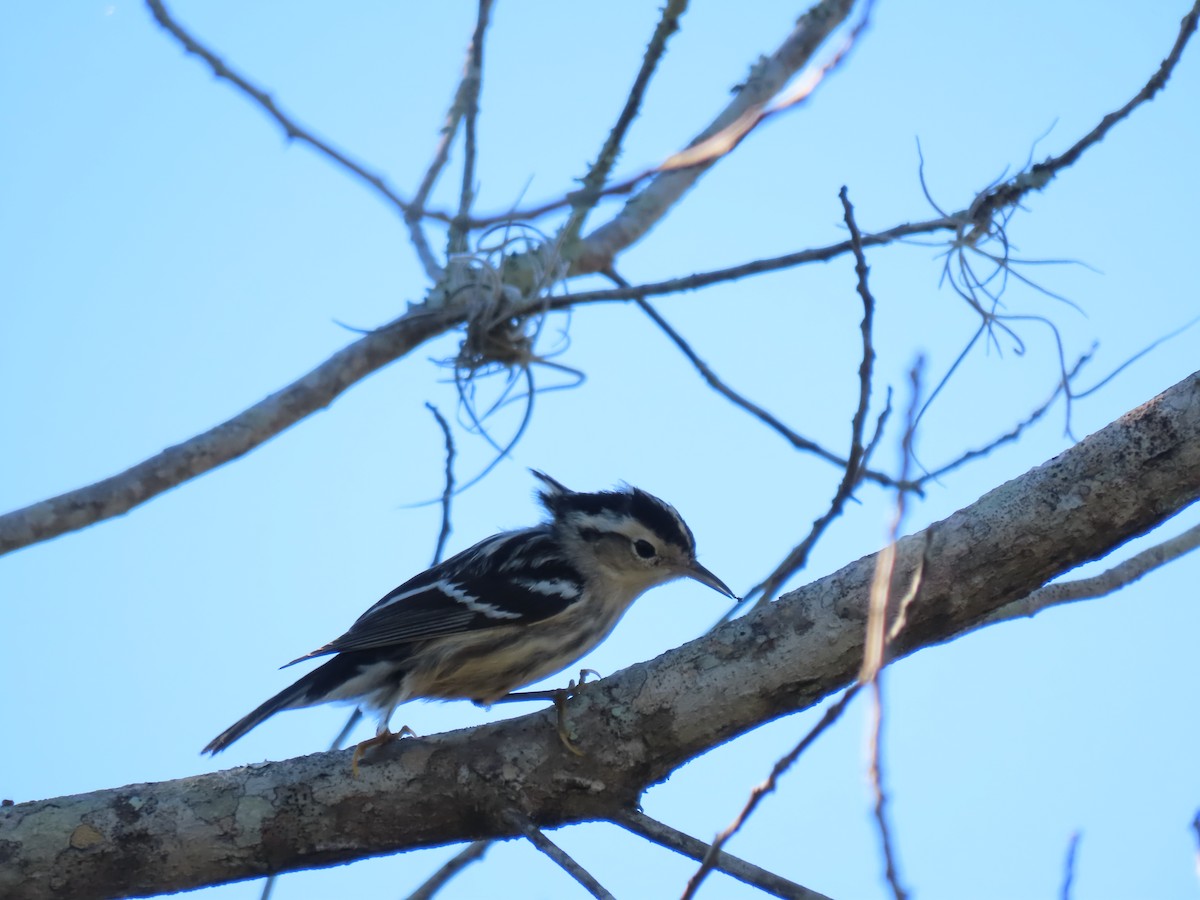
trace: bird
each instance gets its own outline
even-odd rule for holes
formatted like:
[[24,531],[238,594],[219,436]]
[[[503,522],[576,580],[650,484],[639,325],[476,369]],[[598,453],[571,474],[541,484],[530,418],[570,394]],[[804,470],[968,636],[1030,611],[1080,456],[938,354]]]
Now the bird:
[[535,526],[495,534],[404,582],[366,610],[343,635],[283,667],[326,656],[333,657],[266,701],[214,738],[201,752],[215,755],[279,711],[343,700],[379,715],[375,744],[391,736],[388,724],[397,706],[412,699],[467,699],[486,707],[514,691],[564,670],[603,641],[635,600],[648,589],[680,577],[692,579],[736,600],[728,586],[697,561],[694,534],[673,506],[645,491],[628,485],[596,492],[574,492],[542,471],[529,470],[541,483],[536,495],[549,516]]

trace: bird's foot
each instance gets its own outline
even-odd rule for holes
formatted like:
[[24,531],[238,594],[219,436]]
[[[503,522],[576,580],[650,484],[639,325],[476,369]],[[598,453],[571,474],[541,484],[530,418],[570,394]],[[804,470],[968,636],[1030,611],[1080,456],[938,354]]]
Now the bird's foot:
[[352,758],[352,774],[356,779],[359,775],[359,763],[366,751],[386,744],[395,739],[406,737],[417,737],[416,733],[406,724],[396,732],[392,732],[385,726],[373,737],[359,743],[355,748]]
[[577,756],[582,756],[586,755],[584,751],[574,743],[569,734],[565,720],[566,700],[578,696],[585,684],[589,674],[598,679],[602,676],[594,669],[585,668],[580,670],[578,682],[574,680],[569,681],[567,688],[553,691],[553,700],[556,712],[556,727],[559,738],[568,751]]

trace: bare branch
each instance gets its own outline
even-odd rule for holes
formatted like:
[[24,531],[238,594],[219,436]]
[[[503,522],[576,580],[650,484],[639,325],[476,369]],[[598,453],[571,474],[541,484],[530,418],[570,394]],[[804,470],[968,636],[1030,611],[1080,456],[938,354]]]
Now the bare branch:
[[1024,617],[1032,617],[1044,610],[1057,605],[1107,596],[1200,546],[1200,525],[1196,525],[1173,538],[1155,545],[1112,567],[1099,575],[1087,578],[1048,584],[1013,602],[992,612],[979,623],[979,627]]
[[[603,271],[611,265],[616,255],[637,241],[659,221],[721,155],[730,149],[755,126],[767,104],[811,59],[818,48],[851,11],[853,0],[821,0],[798,20],[797,25],[776,51],[756,64],[734,98],[706,129],[689,144],[689,150],[663,164],[645,188],[631,198],[613,219],[584,238],[572,253],[572,274]],[[739,137],[725,149],[720,143],[723,135],[727,138],[740,133]],[[619,192],[633,186],[619,185],[612,189]],[[640,175],[633,183],[642,181]]]
[[468,865],[482,857],[492,842],[487,840],[481,840],[472,842],[438,869],[435,873],[408,896],[407,900],[430,900],[443,886]]
[[[719,852],[715,858],[714,868],[774,896],[791,900],[830,900],[826,896],[724,852]],[[709,845],[660,821],[654,819],[635,809],[622,811],[614,822],[659,845],[675,851],[696,861],[702,860],[709,850]]]
[[462,74],[453,100],[445,118],[433,158],[405,215],[405,220],[418,255],[428,276],[435,284],[441,281],[445,271],[433,255],[424,232],[421,222],[429,196],[449,158],[449,152],[469,101],[470,86],[474,69],[474,40],[467,48]]
[[594,164],[581,181],[583,187],[578,197],[571,201],[571,212],[562,230],[562,244],[568,247],[577,239],[588,214],[600,199],[600,192],[617,160],[624,137],[639,111],[645,91],[665,52],[667,40],[679,29],[679,20],[687,9],[688,0],[669,0],[662,10],[660,18],[644,54],[641,66],[622,110],[608,136]]
[[467,252],[468,220],[475,193],[475,170],[477,154],[477,140],[476,127],[482,83],[484,38],[489,19],[492,0],[479,0],[476,25],[468,53],[468,64],[463,78],[462,91],[464,102],[464,158],[458,212],[450,224],[449,251],[451,255]]
[[792,750],[775,764],[767,779],[754,788],[744,808],[729,826],[718,835],[701,861],[701,865],[689,880],[681,900],[692,900],[708,873],[716,867],[716,861],[724,845],[744,824],[764,797],[776,789],[779,777],[786,773],[808,747],[825,731],[838,720],[859,689],[859,683],[848,688],[839,700],[829,706],[818,722]]
[[908,894],[900,884],[893,841],[886,814],[887,796],[884,781],[881,743],[884,721],[884,708],[881,672],[877,670],[870,682],[872,693],[872,712],[869,745],[871,749],[868,775],[874,800],[873,810],[884,858],[885,878],[892,891],[895,900],[906,900]]
[[1060,172],[1074,164],[1088,149],[1101,141],[1111,128],[1128,116],[1136,107],[1151,100],[1165,86],[1200,20],[1200,0],[1197,1],[1181,22],[1180,30],[1170,52],[1144,86],[1122,107],[1106,115],[1090,132],[1061,154],[1034,165],[977,198],[968,211],[968,220],[972,225],[972,231],[963,237],[968,244],[990,230],[992,218],[999,210],[1016,207],[1029,192],[1041,190]]
[[441,498],[442,514],[441,525],[431,565],[436,565],[441,561],[447,540],[451,532],[451,504],[454,493],[454,484],[453,463],[456,452],[452,433],[449,425],[436,406],[426,401],[426,407],[432,413],[443,433],[446,451],[445,474],[445,486]]
[[1078,848],[1081,836],[1080,832],[1076,831],[1071,835],[1068,845],[1064,866],[1064,874],[1062,887],[1060,893],[1061,900],[1071,900]]
[[[863,478],[863,468],[866,463],[864,433],[870,397],[873,365],[875,355],[872,342],[872,326],[875,302],[867,283],[868,272],[861,238],[845,186],[840,196],[856,262],[857,288],[863,304],[863,317],[860,328],[862,336],[862,357],[859,370],[860,396],[851,422],[851,445],[842,478],[828,509],[813,525],[809,533],[766,578],[748,592],[746,596],[758,596],[757,605],[769,603],[783,584],[806,564],[808,554],[826,528],[842,513],[845,504]],[[908,479],[902,478],[899,483],[905,483]]]
[[957,458],[916,479],[916,484],[924,484],[930,481],[934,481],[972,461],[986,456],[1004,444],[1016,441],[1024,431],[1042,418],[1048,411],[1069,383],[1092,357],[1095,351],[1094,345],[1091,351],[1082,355],[1067,374],[1066,384],[1060,379],[1050,397],[1027,417],[1007,432],[994,439],[982,447],[966,451]]
[[[556,309],[583,303],[627,300],[698,289],[707,286],[816,262],[825,262],[853,251],[852,241],[846,240],[825,247],[809,249],[777,257],[757,260],[731,267],[625,288],[577,292],[567,296],[551,298],[549,308]],[[906,223],[880,232],[862,235],[862,247],[886,245],[909,236],[956,229],[957,220],[953,216],[914,223]]]
[[[635,297],[637,304],[673,342],[711,387],[735,405],[743,409],[785,438],[798,450],[809,452],[842,468],[847,467],[848,461],[797,433],[772,414],[730,387],[702,360],[689,344],[658,311],[643,298]],[[899,484],[886,474],[872,470],[863,470],[862,477],[887,486],[908,488],[908,486]],[[620,286],[629,285],[615,270],[611,269],[604,274]]]
[[262,108],[282,127],[288,139],[296,139],[308,144],[321,154],[365,182],[403,214],[409,206],[386,182],[382,176],[369,170],[298,124],[279,109],[270,95],[227,66],[218,56],[201,44],[171,17],[161,0],[145,0],[157,22],[181,43],[186,52],[196,55],[205,61],[217,77],[228,81]]
[[403,316],[347,346],[301,378],[217,426],[106,479],[0,516],[0,555],[120,515],[167,490],[245,454],[317,410],[327,406],[348,387],[459,321],[448,314],[433,314],[418,310]]
[[598,900],[614,900],[611,894],[584,868],[568,854],[555,844],[525,816],[514,811],[509,813],[506,818],[536,847],[558,865]]
[[[906,512],[906,494],[897,491],[894,517],[890,529],[889,543],[878,555],[869,597],[863,659],[858,682],[870,686],[872,697],[868,774],[874,800],[873,811],[884,859],[884,874],[895,900],[906,900],[907,894],[900,883],[894,846],[886,810],[888,797],[884,782],[882,738],[885,718],[882,679],[883,668],[889,661],[891,644],[904,627],[908,610],[919,594],[928,552],[923,552],[919,563],[912,574],[910,586],[898,605],[899,612],[889,630],[889,610],[898,543]],[[902,471],[906,479],[911,465],[920,398],[920,383],[923,360],[919,359],[910,372],[911,393],[901,445]]]
[[781,99],[767,108],[752,109],[716,134],[672,156],[659,167],[660,172],[688,168],[711,163],[730,153],[749,133],[769,118],[807,101],[826,77],[844,62],[869,24],[873,0],[867,0],[859,20],[851,30],[836,53],[823,64],[805,72],[793,89]]
[[[803,16],[776,52],[755,62],[745,83],[738,86],[734,100],[682,151],[664,162],[620,182],[592,190],[577,190],[537,206],[465,220],[466,227],[480,228],[515,219],[531,221],[569,205],[594,204],[600,197],[629,193],[648,178],[653,180],[629,202],[613,221],[589,235],[580,246],[582,252],[573,260],[572,275],[606,270],[616,254],[643,236],[713,163],[730,150],[766,117],[804,101],[831,69],[843,61],[849,48],[844,46],[831,61],[801,80],[794,92],[774,108],[766,110],[767,105],[809,61],[822,42],[843,22],[853,6],[853,0],[820,0]],[[448,222],[452,218],[447,212],[428,210],[426,216]],[[865,20],[853,29],[852,38],[861,33]]]
[[1200,880],[1200,810],[1198,810],[1192,821],[1191,826],[1196,835],[1197,849],[1195,856],[1195,868],[1197,879]]
[[[521,810],[543,829],[580,821],[617,820],[644,792],[694,756],[794,710],[804,709],[855,680],[864,652],[864,618],[876,559],[867,556],[689,644],[591,685],[571,703],[571,721],[588,754],[576,758],[561,745],[551,710],[458,732],[381,746],[351,777],[349,751],[318,754],[156,784],[139,784],[82,795],[0,806],[0,841],[7,850],[0,872],[0,895],[42,900],[140,894],[178,890],[341,862],[407,849],[519,834],[503,817],[517,796]],[[907,584],[921,567],[921,594],[891,645],[897,656],[948,640],[1048,580],[1145,533],[1200,497],[1200,372],[1042,465],[999,487],[930,529],[897,542],[894,581]]]

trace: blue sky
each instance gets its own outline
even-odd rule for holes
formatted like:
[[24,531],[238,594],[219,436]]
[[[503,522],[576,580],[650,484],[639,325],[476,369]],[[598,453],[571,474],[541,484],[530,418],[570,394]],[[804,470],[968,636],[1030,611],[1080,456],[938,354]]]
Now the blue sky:
[[[367,189],[297,144],[177,46],[137,3],[10,4],[0,36],[0,269],[2,410],[0,505],[5,511],[112,474],[229,417],[313,367],[365,329],[392,319],[427,287],[400,220]],[[197,752],[215,734],[294,677],[276,667],[333,637],[378,597],[430,562],[439,511],[410,505],[440,493],[443,440],[424,403],[456,416],[456,393],[438,362],[457,351],[449,335],[376,374],[269,444],[120,518],[1,559],[0,796],[20,802],[322,750],[347,715],[337,707],[274,718],[213,762]],[[1113,597],[986,630],[899,662],[888,674],[887,760],[903,880],[920,898],[1052,896],[1070,834],[1081,830],[1075,897],[1196,897],[1191,819],[1200,803],[1195,678],[1198,560],[1185,559]],[[630,282],[658,280],[840,240],[843,183],[865,231],[932,216],[917,177],[919,138],[931,194],[951,210],[1007,169],[1064,149],[1140,88],[1174,41],[1183,4],[973,3],[881,1],[854,58],[803,108],[769,122],[708,174],[667,220],[620,261]],[[702,562],[741,592],[768,572],[826,508],[840,473],[791,447],[713,394],[635,307],[609,303],[548,322],[547,336],[570,332],[558,362],[587,373],[580,388],[539,395],[532,425],[510,460],[455,502],[452,552],[496,530],[535,521],[529,465],[583,490],[629,481],[672,501],[696,530]],[[1072,359],[1098,342],[1085,387],[1196,315],[1194,209],[1200,197],[1200,47],[1190,46],[1168,87],[1017,213],[1009,232],[1019,257],[1086,262],[1036,268],[1038,280],[1083,310],[1017,286],[1005,297],[1011,311],[1050,317]],[[430,158],[473,22],[473,4],[256,4],[174,2],[177,17],[298,119],[411,194]],[[478,209],[488,212],[560,194],[585,172],[619,109],[657,15],[656,3],[499,2],[485,57]],[[657,306],[726,380],[815,440],[844,449],[857,386],[859,305],[849,258],[660,300]],[[784,781],[729,849],[835,898],[884,897],[865,775],[866,706],[855,706]],[[634,172],[671,154],[708,122],[757,56],[775,49],[802,5],[697,3],[672,41],[617,171]],[[892,246],[868,254],[878,309],[876,406],[922,353],[932,377],[945,372],[976,329],[974,313],[939,280],[942,247]],[[977,347],[923,420],[918,452],[932,467],[1007,430],[1051,393],[1058,367],[1048,328],[1021,324],[1025,353]],[[753,786],[814,721],[816,710],[771,724],[698,760],[646,795],[646,812],[705,839],[728,824]],[[726,609],[718,595],[689,582],[647,595],[586,663],[607,674],[698,636]],[[678,895],[693,864],[602,824],[553,835],[619,897]],[[909,531],[933,522],[1071,445],[1060,405],[1021,441],[945,479],[910,509]],[[1198,332],[1184,332],[1072,409],[1072,432],[1081,438],[1195,370]],[[436,849],[283,878],[279,900],[411,890],[453,851]],[[443,896],[575,897],[566,875],[517,841],[494,848]],[[798,585],[880,547],[891,517],[891,497],[869,486],[820,544]],[[402,718],[420,734],[462,727],[515,713],[456,704],[412,704]],[[491,459],[487,443],[458,430],[458,474],[465,479]],[[702,897],[756,896],[728,879],[712,877]],[[220,900],[257,897],[256,883],[203,891]],[[497,435],[509,434],[521,410],[514,404],[493,420]],[[1165,537],[1200,519],[1192,509],[1164,528]],[[458,184],[451,173],[438,195],[448,205]],[[877,462],[893,465],[895,435]],[[563,377],[539,368],[540,386]]]

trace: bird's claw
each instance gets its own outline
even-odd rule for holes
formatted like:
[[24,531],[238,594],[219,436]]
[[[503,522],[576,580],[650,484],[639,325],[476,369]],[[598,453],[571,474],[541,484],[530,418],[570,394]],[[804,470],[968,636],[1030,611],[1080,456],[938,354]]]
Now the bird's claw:
[[359,777],[359,762],[367,750],[384,745],[395,739],[406,737],[417,737],[416,733],[406,724],[396,732],[392,732],[385,726],[373,737],[363,741],[356,745],[351,761],[352,775],[355,778]]
[[578,682],[574,680],[569,680],[567,688],[555,691],[553,700],[556,712],[556,726],[558,735],[565,748],[576,756],[585,756],[585,752],[573,742],[568,732],[565,718],[566,700],[578,696],[585,683],[589,674],[598,679],[602,676],[595,670],[583,667],[580,671]]

